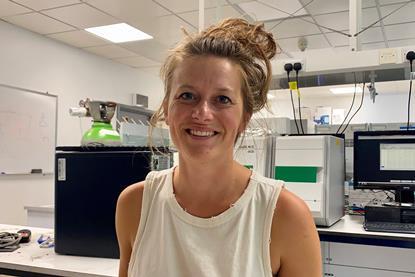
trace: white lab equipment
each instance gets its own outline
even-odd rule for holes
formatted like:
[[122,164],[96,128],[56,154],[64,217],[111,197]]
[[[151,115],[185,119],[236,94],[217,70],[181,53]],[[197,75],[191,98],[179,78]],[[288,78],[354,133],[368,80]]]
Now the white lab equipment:
[[272,149],[272,137],[262,132],[256,134],[248,131],[239,140],[236,145],[234,153],[234,158],[240,163],[246,167],[251,169],[267,177],[271,175],[271,159],[272,153],[268,150]]
[[[149,135],[149,126],[144,124],[131,123],[127,122],[120,122],[120,128],[121,144],[124,146],[150,146]],[[169,133],[168,129],[162,128],[153,128],[151,135],[151,146],[158,147],[169,147]]]
[[344,140],[335,136],[323,135],[314,135],[310,136],[294,136],[276,137],[274,146],[275,154],[273,173],[275,179],[285,180],[286,188],[304,200],[311,210],[316,225],[325,226],[330,226],[344,216],[344,181],[345,179]]

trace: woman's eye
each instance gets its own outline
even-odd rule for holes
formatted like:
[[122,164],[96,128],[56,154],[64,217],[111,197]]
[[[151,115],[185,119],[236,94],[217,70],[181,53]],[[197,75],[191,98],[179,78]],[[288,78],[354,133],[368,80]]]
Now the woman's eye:
[[181,93],[178,98],[178,99],[185,100],[194,100],[195,97],[192,93],[188,92],[183,92],[185,93]]
[[222,95],[219,95],[217,99],[219,103],[224,104],[231,104],[232,102],[230,98],[226,96]]

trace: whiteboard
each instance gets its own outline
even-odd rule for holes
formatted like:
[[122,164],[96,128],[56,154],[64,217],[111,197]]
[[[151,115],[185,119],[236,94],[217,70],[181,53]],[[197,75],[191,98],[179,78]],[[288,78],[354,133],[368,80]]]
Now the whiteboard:
[[0,174],[6,174],[53,173],[54,165],[54,156],[56,144],[57,102],[57,96],[31,90],[4,85],[0,83]]

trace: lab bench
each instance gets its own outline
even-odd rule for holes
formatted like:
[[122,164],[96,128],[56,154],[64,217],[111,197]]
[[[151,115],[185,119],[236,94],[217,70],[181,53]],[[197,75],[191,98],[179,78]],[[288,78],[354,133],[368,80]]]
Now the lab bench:
[[[347,215],[330,227],[318,228],[321,241],[322,251],[324,276],[341,277],[358,277],[362,276],[369,277],[391,277],[415,277],[415,234],[404,234],[377,232],[367,232],[362,228],[363,217]],[[18,250],[10,253],[0,253],[0,274],[5,274],[21,276],[69,276],[92,277],[113,277],[118,275],[119,259],[96,258],[62,255],[55,253],[53,248],[39,248],[36,241],[40,234],[53,235],[53,229],[43,228],[38,228],[0,224],[0,231],[15,232],[20,229],[27,228],[32,231],[32,242],[26,245],[22,244]]]

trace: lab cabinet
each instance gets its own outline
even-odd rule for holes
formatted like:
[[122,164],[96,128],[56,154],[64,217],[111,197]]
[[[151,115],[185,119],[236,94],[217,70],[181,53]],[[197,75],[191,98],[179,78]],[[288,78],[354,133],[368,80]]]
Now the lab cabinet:
[[415,277],[415,249],[406,248],[390,247],[376,246],[360,244],[353,244],[329,242],[323,241],[321,245],[323,265],[323,276],[344,277],[381,277],[385,276],[390,277]]

